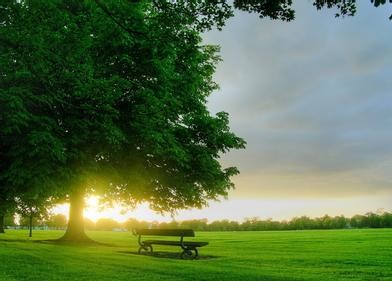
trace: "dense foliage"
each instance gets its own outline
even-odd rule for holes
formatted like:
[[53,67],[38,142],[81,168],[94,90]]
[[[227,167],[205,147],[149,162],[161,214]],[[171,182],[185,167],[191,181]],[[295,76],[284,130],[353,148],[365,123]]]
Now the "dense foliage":
[[83,197],[86,192],[100,192],[111,198],[133,205],[148,200],[156,210],[171,211],[189,206],[200,207],[219,196],[225,196],[232,185],[230,177],[238,173],[235,167],[222,168],[218,161],[220,154],[234,148],[244,148],[244,141],[230,132],[227,113],[209,114],[206,105],[206,98],[217,87],[212,79],[217,59],[217,47],[202,46],[199,30],[213,23],[198,23],[190,16],[183,14],[165,2],[154,5],[144,2],[130,4],[126,1],[103,3],[96,1],[26,1],[6,1],[0,7],[4,20],[0,26],[1,80],[0,96],[2,109],[0,118],[4,126],[1,130],[2,142],[1,156],[9,162],[1,165],[2,190],[11,197],[29,194],[27,200],[40,198],[44,201],[51,196],[71,197],[71,216],[75,218],[75,226],[79,225],[83,206]]

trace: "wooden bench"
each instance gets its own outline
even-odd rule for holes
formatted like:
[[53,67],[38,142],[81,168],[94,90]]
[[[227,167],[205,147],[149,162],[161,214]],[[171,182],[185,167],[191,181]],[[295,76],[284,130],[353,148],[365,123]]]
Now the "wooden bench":
[[[184,237],[193,237],[196,235],[192,229],[134,229],[133,233],[138,236],[138,240],[139,248],[138,253],[147,252],[152,253],[153,249],[152,245],[177,246],[181,247],[183,251],[181,254],[181,258],[195,258],[198,256],[198,252],[197,248],[203,246],[208,245],[208,242],[204,242],[184,241]],[[142,236],[167,236],[180,237],[179,241],[167,240],[142,240]]]

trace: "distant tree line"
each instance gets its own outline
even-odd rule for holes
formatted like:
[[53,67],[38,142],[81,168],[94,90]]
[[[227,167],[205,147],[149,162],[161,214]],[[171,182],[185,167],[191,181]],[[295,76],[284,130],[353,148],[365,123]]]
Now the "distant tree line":
[[[315,218],[311,218],[307,216],[295,217],[290,220],[278,221],[270,219],[263,220],[257,217],[246,219],[242,222],[227,220],[221,220],[209,222],[207,219],[199,219],[179,221],[163,222],[156,222],[141,221],[134,219],[130,219],[125,222],[121,223],[109,218],[102,218],[95,222],[85,218],[85,225],[87,230],[124,230],[129,231],[135,228],[190,228],[199,231],[264,231],[287,230],[333,229],[362,228],[392,228],[392,213],[387,212],[377,213],[370,212],[363,215],[356,215],[350,218],[342,216],[331,216],[327,215]],[[59,214],[54,215],[48,215],[34,218],[33,224],[36,228],[43,229],[65,229],[67,224],[66,216]],[[9,215],[5,220],[5,224],[9,227],[24,228],[28,228],[30,221],[29,216],[21,216],[18,223]]]
[[[23,215],[17,214],[18,219],[15,221],[15,216],[11,215],[5,216],[5,227],[8,228],[26,229],[30,229],[30,232],[33,228],[36,229],[53,229],[62,230],[66,228],[67,224],[67,219],[65,215],[59,214],[52,214],[46,213],[44,214],[40,214],[36,216],[31,217],[30,215]],[[31,237],[31,232],[30,235]]]
[[312,218],[306,216],[296,217],[286,221],[277,221],[270,219],[263,220],[257,217],[245,219],[242,223],[236,221],[224,220],[215,221],[208,223],[207,219],[189,220],[178,222],[174,221],[167,223],[158,223],[156,222],[148,224],[147,222],[139,222],[135,220],[130,220],[126,222],[126,229],[141,227],[172,228],[190,228],[199,231],[264,231],[287,230],[299,230],[322,229],[334,229],[357,228],[392,228],[392,213],[384,212],[379,214],[370,212],[364,215],[356,215],[350,218],[347,218],[343,216],[334,216],[334,217],[326,215],[322,217]]

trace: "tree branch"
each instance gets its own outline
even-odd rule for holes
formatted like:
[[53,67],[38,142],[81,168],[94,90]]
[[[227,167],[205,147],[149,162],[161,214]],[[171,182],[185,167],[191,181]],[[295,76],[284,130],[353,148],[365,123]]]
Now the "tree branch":
[[139,31],[133,30],[127,27],[120,22],[109,10],[100,0],[94,0],[94,1],[99,8],[118,26],[122,29],[128,33],[132,35],[143,35],[144,33]]

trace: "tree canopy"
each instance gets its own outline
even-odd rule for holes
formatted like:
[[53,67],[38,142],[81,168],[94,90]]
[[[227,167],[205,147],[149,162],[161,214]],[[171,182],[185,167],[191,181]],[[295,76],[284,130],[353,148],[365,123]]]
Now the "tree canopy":
[[233,186],[229,178],[239,172],[235,167],[222,168],[218,160],[220,154],[234,148],[243,148],[245,142],[229,130],[227,114],[222,112],[213,117],[206,108],[206,97],[217,87],[212,78],[217,58],[217,47],[202,45],[197,25],[188,25],[189,19],[174,16],[176,11],[158,6],[143,2],[131,4],[125,1],[101,4],[89,1],[10,1],[2,7],[2,13],[7,15],[0,29],[2,62],[1,96],[3,108],[1,119],[8,124],[2,133],[5,146],[2,152],[11,164],[2,167],[2,180],[17,193],[51,194],[71,198],[71,223],[80,228],[84,192],[99,190],[111,197],[133,204],[148,200],[156,210],[167,211],[188,207],[201,207],[209,200],[225,194]]

